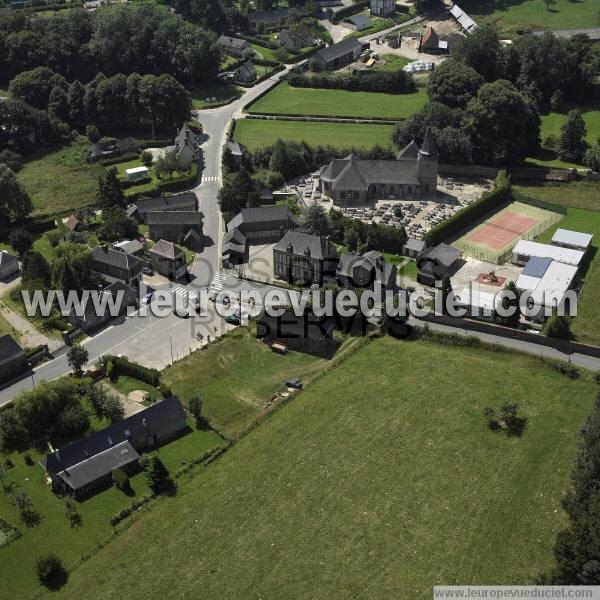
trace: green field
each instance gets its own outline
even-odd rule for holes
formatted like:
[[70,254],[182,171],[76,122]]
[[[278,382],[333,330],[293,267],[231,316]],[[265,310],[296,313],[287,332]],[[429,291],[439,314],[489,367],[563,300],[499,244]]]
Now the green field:
[[420,109],[427,102],[427,96],[425,88],[421,86],[415,93],[401,94],[388,94],[369,92],[355,92],[343,90],[318,89],[314,88],[293,88],[284,82],[275,87],[266,95],[250,106],[249,112],[259,114],[282,114],[316,116],[334,116],[358,118],[370,118],[401,119],[409,116]]
[[403,266],[399,271],[399,275],[403,276],[416,281],[417,279],[417,268],[416,261],[411,260]]
[[[109,523],[109,519],[136,499],[141,497],[149,491],[144,474],[140,473],[131,478],[131,484],[135,494],[132,498],[115,488],[110,488],[76,505],[83,521],[80,527],[71,528],[65,514],[64,499],[53,494],[46,482],[45,473],[37,462],[41,455],[32,451],[31,456],[35,463],[32,467],[25,464],[23,455],[15,453],[8,455],[16,466],[8,473],[8,481],[14,481],[27,491],[33,502],[34,508],[40,515],[40,525],[27,527],[19,523],[18,514],[8,502],[6,495],[0,490],[0,513],[7,521],[21,530],[23,536],[0,550],[0,598],[26,598],[40,590],[35,573],[35,561],[38,556],[50,552],[60,553],[66,566],[71,565],[83,555],[88,555],[111,538],[113,530]],[[157,452],[172,474],[182,465],[182,459],[191,460],[198,457],[205,451],[223,443],[221,439],[211,431],[195,431],[166,445]],[[185,478],[178,480],[185,487]]]
[[464,0],[460,5],[480,26],[486,23],[492,24],[501,32],[512,35],[521,31],[545,29],[558,29],[588,27],[596,26],[599,8],[597,0],[579,0],[575,3],[571,0],[558,0],[548,10],[543,0],[515,0],[508,2],[501,0]]
[[162,380],[184,403],[197,394],[203,401],[203,414],[217,430],[229,437],[235,437],[261,413],[264,405],[277,392],[283,390],[282,381],[293,377],[310,378],[325,369],[331,363],[302,353],[290,352],[284,356],[277,355],[255,338],[252,329],[242,328],[241,333],[229,334],[203,350],[198,350],[164,370]]
[[578,208],[593,211],[600,211],[600,182],[592,182],[578,181],[567,183],[549,183],[537,185],[512,185],[513,195],[517,201],[522,196],[532,198],[536,200],[573,208]]
[[279,139],[294,142],[305,142],[312,146],[331,146],[341,149],[369,149],[376,145],[386,147],[391,144],[391,137],[394,127],[390,125],[321,122],[286,121],[250,119],[241,119],[236,121],[234,136],[235,140],[247,146],[250,151],[272,145]]
[[34,215],[52,215],[56,213],[80,208],[95,203],[95,197],[98,186],[98,178],[103,172],[102,166],[85,164],[84,155],[89,145],[86,141],[79,141],[66,148],[47,153],[26,163],[24,167],[17,175],[18,179],[30,195],[34,205]]
[[[196,597],[201,589],[202,598],[324,599],[359,598],[430,600],[432,584],[532,583],[538,574],[552,566],[555,534],[566,522],[560,503],[569,481],[580,425],[590,409],[597,388],[588,375],[572,381],[533,357],[488,350],[382,338],[368,344],[297,396],[188,484],[177,497],[156,505],[129,530],[72,573],[61,598],[91,600],[127,596],[133,600]],[[482,413],[485,406],[496,407],[508,399],[518,403],[527,425],[520,439],[489,431]]]
[[[589,144],[595,144],[597,139],[600,138],[600,112],[598,103],[591,103],[579,107],[582,113],[587,129],[587,140]],[[553,112],[541,116],[541,138],[542,140],[548,136],[553,135],[559,137],[561,132],[561,126],[566,122],[567,118],[568,108],[563,112],[559,113]],[[529,161],[546,166],[558,168],[577,168],[582,166],[580,165],[559,159],[555,154],[542,151],[538,156],[528,159]]]

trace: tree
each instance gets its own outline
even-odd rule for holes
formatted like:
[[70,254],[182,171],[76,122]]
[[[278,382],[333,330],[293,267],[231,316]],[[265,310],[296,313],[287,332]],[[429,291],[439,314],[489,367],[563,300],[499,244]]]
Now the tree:
[[102,216],[102,223],[98,231],[98,235],[102,240],[113,241],[138,237],[138,225],[136,221],[127,215],[123,208],[115,205],[104,210]]
[[23,219],[32,211],[33,207],[29,194],[25,190],[17,179],[14,172],[5,164],[0,164],[0,225],[8,225],[13,224]]
[[153,156],[151,152],[147,150],[146,150],[141,153],[141,160],[144,165],[149,168],[152,166],[153,160]]
[[21,170],[23,166],[23,157],[19,154],[7,148],[6,148],[0,152],[0,162],[6,165],[15,173]]
[[68,495],[65,499],[65,517],[69,520],[71,528],[76,527],[81,525],[82,519],[74,500]]
[[101,136],[100,132],[97,126],[92,124],[88,124],[85,129],[86,135],[90,142],[94,144],[100,140]]
[[85,365],[89,359],[89,354],[87,350],[83,347],[78,344],[74,344],[70,349],[67,354],[68,362],[69,366],[73,369],[74,373],[77,377],[81,377],[83,373],[82,370]]
[[502,307],[506,310],[513,308],[513,315],[505,317],[498,315],[497,320],[501,324],[509,326],[517,326],[519,322],[521,313],[520,314],[519,301],[520,290],[517,287],[515,281],[509,281],[502,292],[511,292],[514,294],[514,298],[509,298],[507,295],[503,294],[501,299]]
[[600,143],[595,144],[597,145],[592,146],[586,150],[583,160],[583,164],[588,168],[596,172],[600,172]]
[[302,231],[311,235],[324,236],[331,234],[331,223],[327,214],[322,205],[315,203],[313,203],[303,212]]
[[457,60],[449,59],[445,61],[433,71],[429,78],[427,89],[429,100],[433,102],[439,102],[453,108],[461,108],[465,106],[470,99],[476,95],[478,90],[484,82],[483,78],[475,69]]
[[120,468],[118,468],[112,472],[112,481],[115,486],[123,492],[127,494],[130,494],[132,490],[130,480],[127,474]]
[[562,112],[564,105],[564,94],[561,89],[557,89],[552,96],[550,100],[550,106],[553,111],[558,112]]
[[145,473],[150,489],[156,494],[167,492],[173,488],[174,484],[170,477],[169,472],[159,457],[155,456],[151,456],[145,469]]
[[0,448],[4,451],[10,451],[18,448],[23,445],[27,437],[27,433],[20,422],[18,415],[13,405],[4,408],[0,413]]
[[44,109],[48,107],[49,98],[57,77],[53,70],[43,65],[32,70],[24,70],[11,80],[9,87],[9,92],[10,96],[21,100],[35,108]]
[[9,244],[18,254],[22,260],[24,256],[29,250],[33,244],[33,239],[30,233],[25,228],[16,228],[9,235]]
[[496,80],[502,73],[502,50],[498,36],[495,30],[491,26],[487,25],[477,30],[471,35],[464,37],[456,46],[453,52],[453,58],[462,62],[466,65],[477,71],[486,81],[491,82]]
[[573,339],[573,335],[570,329],[570,322],[567,316],[552,315],[545,324],[543,330],[544,334],[549,337],[569,340]]
[[34,510],[32,501],[26,490],[18,488],[16,489],[11,489],[9,496],[9,502],[19,513],[20,520],[27,526],[30,527],[36,525],[39,521],[39,514]]
[[567,120],[561,127],[561,132],[558,143],[557,152],[561,159],[580,163],[585,153],[587,146],[585,139],[587,134],[587,129],[581,113],[578,109],[574,109],[568,112]]
[[59,557],[52,553],[45,556],[38,558],[36,562],[36,571],[38,579],[41,584],[51,589],[58,589],[66,583],[68,577],[68,573],[63,566]]
[[86,246],[79,244],[64,242],[55,248],[55,258],[52,263],[51,276],[51,284],[53,289],[67,291],[73,290],[78,291],[96,289],[98,282],[98,278],[92,270],[93,262],[92,251]]
[[99,208],[103,209],[115,206],[125,207],[126,203],[121,183],[119,181],[116,167],[112,167],[107,170],[105,177],[99,177],[99,188],[96,197],[96,203]]
[[556,4],[556,0],[544,0],[544,4],[545,4],[547,10],[549,11],[551,6],[555,6]]
[[122,420],[125,416],[125,412],[123,404],[119,397],[113,394],[108,394],[104,402],[103,409],[104,416],[109,419],[113,423]]
[[504,79],[483,85],[477,95],[468,102],[464,121],[466,130],[471,137],[475,162],[489,163],[503,165],[519,165],[539,148],[540,118],[535,107],[529,98],[521,93],[509,82]]
[[241,168],[240,170],[225,177],[223,184],[218,194],[218,200],[220,208],[223,213],[226,220],[232,217],[239,212],[241,208],[253,206],[259,200],[259,194],[257,185],[246,168]]

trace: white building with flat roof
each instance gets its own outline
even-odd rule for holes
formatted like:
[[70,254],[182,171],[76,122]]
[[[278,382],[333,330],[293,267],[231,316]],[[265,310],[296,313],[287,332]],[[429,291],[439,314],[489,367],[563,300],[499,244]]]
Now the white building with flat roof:
[[551,240],[551,244],[557,246],[578,250],[586,252],[589,248],[592,241],[593,235],[559,228],[556,231]]
[[126,181],[136,181],[141,179],[145,179],[149,174],[149,170],[146,166],[137,167],[126,169],[125,171]]
[[514,247],[512,251],[512,263],[523,266],[527,264],[531,257],[545,257],[561,263],[578,267],[582,260],[585,254],[582,250],[577,250],[560,246],[545,244],[521,239]]

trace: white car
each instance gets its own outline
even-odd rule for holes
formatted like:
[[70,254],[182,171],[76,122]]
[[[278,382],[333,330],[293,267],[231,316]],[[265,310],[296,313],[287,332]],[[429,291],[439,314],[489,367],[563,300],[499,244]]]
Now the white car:
[[150,304],[152,300],[153,296],[153,292],[149,292],[142,298],[141,303],[145,305]]
[[176,307],[173,312],[178,317],[186,319],[190,317],[190,314],[189,309],[182,308],[180,307]]

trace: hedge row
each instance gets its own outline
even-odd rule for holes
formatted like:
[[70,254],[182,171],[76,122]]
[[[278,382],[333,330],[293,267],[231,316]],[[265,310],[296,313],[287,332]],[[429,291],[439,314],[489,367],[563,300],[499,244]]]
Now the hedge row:
[[174,478],[176,479],[182,476],[191,472],[195,466],[204,463],[219,451],[222,453],[227,447],[217,446],[209,449],[204,452],[199,456],[189,462],[187,462],[174,473]]
[[370,5],[370,0],[363,0],[352,5],[345,7],[333,14],[331,19],[332,23],[336,24],[340,21],[348,17],[361,12]]
[[158,387],[160,383],[160,374],[158,370],[149,368],[121,357],[107,355],[103,357],[102,362],[106,373],[109,369],[108,365],[112,363],[112,372],[114,377],[122,376],[128,376],[146,383],[154,387]]
[[114,516],[110,520],[111,526],[115,526],[121,521],[130,516],[133,512],[137,510],[152,500],[153,496],[152,494],[146,494],[139,499],[132,502],[129,506],[122,509]]
[[236,34],[241,38],[253,44],[259,45],[269,49],[275,50],[279,48],[279,45],[274,42],[269,41],[261,38],[248,35],[241,33]]
[[436,245],[459,233],[475,220],[498,208],[503,204],[509,201],[511,197],[510,188],[510,179],[504,169],[498,173],[495,183],[494,189],[482,195],[482,197],[456,213],[451,217],[442,223],[433,228],[423,236],[423,240],[430,245]]
[[140,153],[129,152],[131,153],[126,153],[121,155],[110,158],[104,159],[97,161],[97,165],[98,164],[104,167],[108,167],[124,162],[140,158]]

